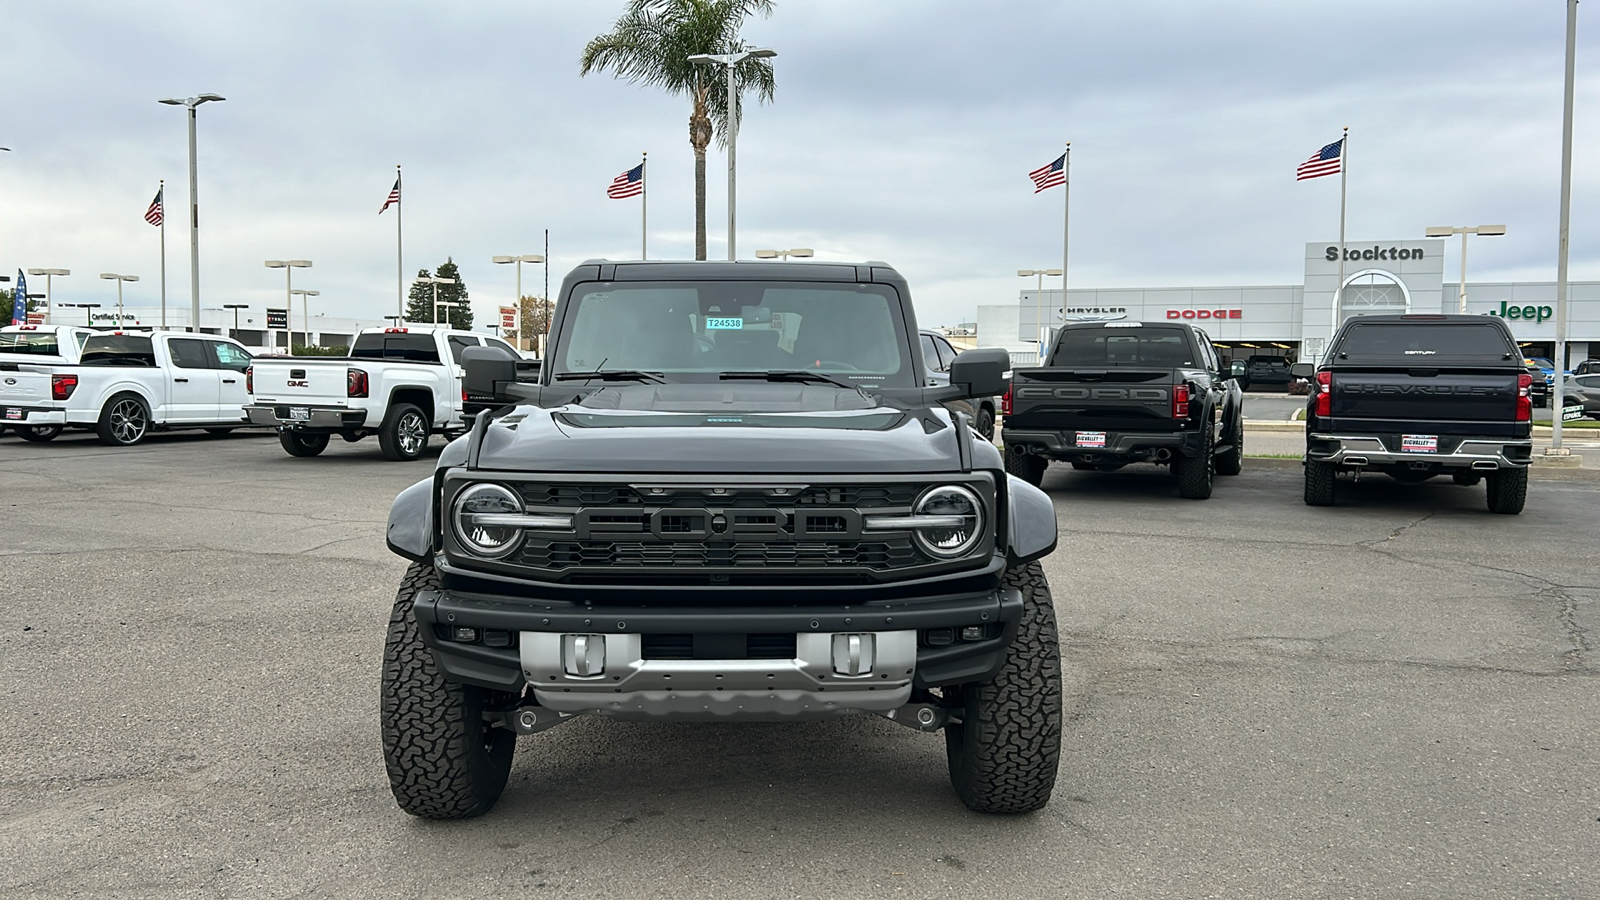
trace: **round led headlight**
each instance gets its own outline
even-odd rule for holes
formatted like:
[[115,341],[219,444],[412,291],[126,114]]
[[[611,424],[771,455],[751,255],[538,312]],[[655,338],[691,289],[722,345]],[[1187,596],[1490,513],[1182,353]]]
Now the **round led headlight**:
[[523,512],[521,498],[506,487],[496,484],[477,484],[462,490],[455,501],[453,521],[457,538],[467,550],[475,555],[488,558],[499,558],[512,552],[520,541],[522,529],[501,524],[487,524],[480,519],[501,515],[517,515]]
[[968,488],[955,485],[946,485],[930,489],[923,494],[914,508],[914,515],[936,517],[944,520],[941,524],[919,527],[914,532],[916,542],[923,551],[937,558],[955,558],[972,550],[982,534],[983,520],[983,506],[978,497]]

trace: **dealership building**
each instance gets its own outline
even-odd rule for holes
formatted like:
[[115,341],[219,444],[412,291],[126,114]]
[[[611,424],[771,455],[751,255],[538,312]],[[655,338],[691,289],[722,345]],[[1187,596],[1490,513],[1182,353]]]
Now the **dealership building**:
[[[1023,290],[1019,304],[978,307],[977,346],[1007,348],[1017,362],[1033,361],[1041,336],[1066,321],[1090,319],[1187,322],[1202,327],[1224,353],[1238,360],[1260,355],[1281,356],[1304,362],[1319,362],[1336,323],[1354,315],[1459,312],[1459,283],[1444,281],[1445,240],[1347,241],[1341,292],[1338,242],[1308,243],[1305,248],[1304,281],[1298,285],[1089,289],[1068,289],[1064,304],[1061,290]],[[1502,316],[1528,356],[1555,358],[1555,282],[1477,283],[1467,282],[1467,313]],[[1568,285],[1567,344],[1569,364],[1600,354],[1600,282],[1573,282]]]

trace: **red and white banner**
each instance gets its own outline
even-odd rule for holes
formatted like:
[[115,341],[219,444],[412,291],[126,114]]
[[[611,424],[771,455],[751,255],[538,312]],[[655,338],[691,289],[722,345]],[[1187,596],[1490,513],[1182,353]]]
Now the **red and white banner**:
[[517,324],[517,311],[515,307],[500,307],[499,310],[501,323],[500,324],[501,330],[503,335],[513,335],[516,330]]

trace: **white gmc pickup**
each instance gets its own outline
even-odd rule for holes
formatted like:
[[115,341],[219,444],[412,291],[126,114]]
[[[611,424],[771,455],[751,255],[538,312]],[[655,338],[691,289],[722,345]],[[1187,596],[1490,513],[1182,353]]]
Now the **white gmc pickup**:
[[84,341],[78,365],[5,365],[0,382],[0,415],[27,440],[48,441],[59,435],[64,426],[94,429],[103,444],[127,446],[141,442],[152,430],[199,427],[218,434],[247,425],[242,408],[248,399],[243,380],[252,356],[241,344],[222,336],[119,331],[93,333]]
[[368,329],[358,333],[347,358],[316,357],[264,358],[254,361],[248,384],[253,402],[245,408],[251,423],[276,427],[284,450],[295,457],[314,457],[324,451],[335,433],[350,443],[376,433],[384,456],[393,460],[414,460],[426,451],[430,434],[463,431],[468,427],[462,412],[461,352],[469,347],[487,346],[500,349],[514,359],[521,358],[510,344],[491,336],[434,326],[412,324],[400,327]]

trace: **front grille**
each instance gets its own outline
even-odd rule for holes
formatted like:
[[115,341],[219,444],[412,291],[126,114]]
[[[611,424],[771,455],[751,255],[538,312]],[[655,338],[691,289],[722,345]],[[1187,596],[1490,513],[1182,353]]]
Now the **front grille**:
[[[567,531],[528,530],[514,554],[489,566],[546,580],[574,584],[617,584],[738,586],[812,584],[861,584],[915,577],[923,572],[971,565],[975,561],[947,562],[924,555],[908,532],[866,531],[865,516],[910,514],[917,498],[939,480],[886,477],[880,481],[821,485],[778,481],[706,483],[617,483],[505,482],[522,496],[527,512],[571,515],[572,527]],[[974,485],[982,496],[990,492],[983,485]]]

